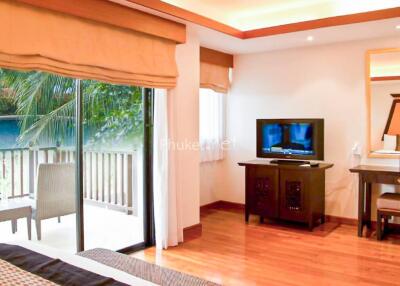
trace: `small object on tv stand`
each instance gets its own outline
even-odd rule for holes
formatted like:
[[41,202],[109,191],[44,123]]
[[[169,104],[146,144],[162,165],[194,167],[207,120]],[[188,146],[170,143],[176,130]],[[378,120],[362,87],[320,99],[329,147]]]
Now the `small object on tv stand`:
[[311,165],[310,161],[294,160],[282,160],[278,159],[276,160],[271,160],[270,162],[271,164],[288,165],[303,165],[307,164]]

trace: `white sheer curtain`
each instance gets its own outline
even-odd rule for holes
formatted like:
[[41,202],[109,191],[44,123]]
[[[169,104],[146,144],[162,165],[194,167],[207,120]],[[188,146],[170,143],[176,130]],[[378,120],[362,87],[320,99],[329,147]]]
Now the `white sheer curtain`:
[[201,87],[200,92],[200,133],[201,159],[201,162],[214,161],[223,159],[223,144],[225,133],[225,94],[216,92],[210,89],[202,88]]
[[175,182],[175,150],[169,148],[169,135],[171,130],[168,129],[169,118],[174,114],[169,114],[168,109],[168,98],[166,90],[156,89],[154,100],[154,117],[153,140],[153,181],[156,240],[156,246],[160,249],[165,249],[169,246],[174,246],[183,241],[183,230],[180,212],[180,201]]

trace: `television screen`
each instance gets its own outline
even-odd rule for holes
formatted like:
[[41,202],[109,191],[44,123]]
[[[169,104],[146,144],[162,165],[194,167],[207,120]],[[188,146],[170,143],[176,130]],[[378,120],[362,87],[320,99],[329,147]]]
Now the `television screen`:
[[308,123],[291,123],[289,124],[265,124],[262,131],[263,137],[263,144],[262,148],[263,152],[275,153],[282,154],[305,155],[314,155],[312,136],[313,138],[313,128],[312,124]]
[[322,159],[324,155],[319,153],[323,152],[323,121],[318,119],[312,119],[308,120],[304,119],[295,120],[287,119],[272,120],[264,119],[260,119],[257,124],[258,128],[257,153],[258,157],[281,158],[297,158],[301,159],[305,158],[314,159]]

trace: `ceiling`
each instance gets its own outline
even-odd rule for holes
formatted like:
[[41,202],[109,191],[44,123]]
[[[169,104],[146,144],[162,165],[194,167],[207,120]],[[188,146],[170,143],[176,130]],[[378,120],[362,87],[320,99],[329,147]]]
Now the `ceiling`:
[[400,6],[400,0],[246,0],[162,0],[162,1],[228,25],[243,31],[306,21],[370,11],[392,8]]
[[[320,45],[375,38],[392,37],[398,37],[399,41],[397,46],[400,47],[400,30],[396,29],[396,25],[400,24],[400,17],[391,19],[376,21],[347,25],[330,27],[271,36],[243,40],[231,37],[206,28],[195,25],[188,25],[199,37],[201,45],[208,48],[219,50],[224,52],[236,54],[257,53],[261,52],[311,46]],[[313,36],[313,41],[307,41],[308,36]]]
[[[109,0],[120,4],[137,9],[163,17],[168,19],[186,24],[190,33],[195,33],[200,41],[201,46],[233,54],[255,53],[276,50],[319,45],[356,40],[387,37],[399,37],[399,42],[398,46],[400,47],[400,29],[396,29],[396,26],[400,26],[400,17],[374,21],[315,29],[247,39],[243,39],[205,27],[177,17],[149,8],[144,5],[136,4],[129,0]],[[195,7],[212,7],[206,12],[201,12],[210,18],[217,14],[215,11],[226,11],[225,16],[218,16],[227,18],[241,10],[246,11],[251,8],[254,12],[258,7],[272,5],[277,5],[280,3],[300,3],[311,2],[315,3],[342,2],[346,2],[354,9],[356,3],[376,3],[373,5],[393,5],[391,6],[379,6],[378,9],[382,9],[386,7],[400,6],[400,0],[263,0],[164,0],[170,2],[174,1],[182,4],[194,3],[189,9],[199,9]],[[365,5],[363,9],[371,9],[371,5]],[[286,19],[283,12],[279,12],[282,19]],[[314,38],[311,42],[306,39],[311,36]],[[201,13],[197,10],[196,13]]]

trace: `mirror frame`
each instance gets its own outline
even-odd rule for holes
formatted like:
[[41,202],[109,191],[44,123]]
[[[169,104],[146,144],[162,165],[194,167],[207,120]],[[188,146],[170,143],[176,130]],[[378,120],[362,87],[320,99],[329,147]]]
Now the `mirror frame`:
[[371,147],[372,138],[371,137],[371,128],[372,124],[371,111],[371,69],[370,64],[371,60],[371,56],[375,54],[382,54],[387,53],[400,52],[400,48],[387,48],[385,49],[376,49],[367,51],[365,57],[365,80],[367,111],[367,146],[368,158],[396,159],[400,159],[400,155],[394,154],[377,154],[372,152]]

